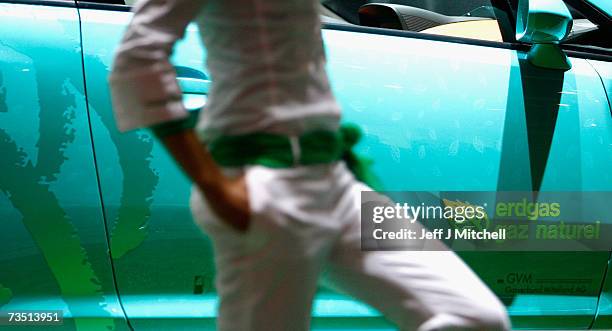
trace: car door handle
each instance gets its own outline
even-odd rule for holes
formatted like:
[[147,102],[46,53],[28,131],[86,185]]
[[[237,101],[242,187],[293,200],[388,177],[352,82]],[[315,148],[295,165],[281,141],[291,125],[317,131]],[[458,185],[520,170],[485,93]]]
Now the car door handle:
[[181,89],[183,93],[190,94],[207,94],[210,86],[211,82],[210,80],[204,80],[195,78],[183,77],[177,77],[178,82]]
[[211,81],[206,74],[198,70],[187,67],[177,66],[175,67],[177,74],[177,80],[180,88],[183,93],[182,101],[186,109],[190,111],[199,111],[206,105],[208,92],[211,84]]
[[183,93],[188,94],[207,94],[211,84],[211,81],[206,74],[198,70],[187,67],[179,66],[175,67],[177,74],[177,79],[180,87]]

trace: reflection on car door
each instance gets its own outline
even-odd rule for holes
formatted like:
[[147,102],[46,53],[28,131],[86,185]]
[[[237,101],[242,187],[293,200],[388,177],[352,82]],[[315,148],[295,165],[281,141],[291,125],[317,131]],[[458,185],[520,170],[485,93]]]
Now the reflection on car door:
[[[573,69],[566,72],[537,69],[528,64],[523,53],[509,49],[500,44],[499,48],[475,44],[428,40],[415,35],[393,36],[331,29],[325,33],[334,90],[343,106],[344,120],[361,124],[367,137],[360,145],[361,153],[375,160],[374,170],[381,175],[385,190],[426,191],[609,191],[612,187],[612,176],[606,168],[612,163],[612,122],[605,92],[596,72],[584,59],[572,58]],[[461,253],[463,257],[508,306],[515,327],[576,328],[588,327],[594,318],[600,286],[608,259],[608,252],[505,252],[501,253]]]
[[[374,167],[388,190],[450,191],[539,190],[610,190],[612,181],[604,168],[610,161],[611,125],[604,90],[592,67],[584,59],[572,58],[573,69],[567,72],[541,72],[525,63],[523,53],[511,49],[350,31],[335,30],[330,26],[324,32],[333,87],[344,110],[344,120],[362,125],[366,135],[359,147],[361,152],[375,160]],[[188,208],[189,184],[157,141],[145,130],[120,135],[115,128],[106,79],[113,55],[130,15],[118,9],[81,8],[86,73],[93,135],[118,287],[126,313],[135,330],[156,329],[213,328],[216,302],[212,279],[214,272],[211,249],[207,239],[192,222]],[[509,307],[516,327],[584,327],[589,325],[595,313],[599,289],[608,253],[520,253],[461,254]],[[341,320],[345,328],[352,318],[377,318],[377,314],[351,300],[323,291],[314,307],[314,327],[323,326],[318,316],[349,317]],[[208,73],[202,69],[204,58],[196,30],[191,28],[176,49],[174,64],[181,67],[179,74],[192,74],[192,78],[206,79]],[[562,290],[551,293],[538,293],[530,288],[554,281]],[[533,282],[515,283],[516,274]],[[577,278],[581,283],[579,287],[573,286]]]
[[108,251],[108,247],[92,148],[82,69],[78,14],[73,2],[67,1],[46,2],[44,6],[0,2],[0,163],[0,311],[59,310],[65,318],[64,324],[53,329],[72,330],[127,330],[126,320],[117,298]]
[[[197,328],[214,328],[216,298],[212,282],[214,272],[210,242],[193,223],[188,206],[190,184],[161,145],[146,129],[123,134],[116,129],[111,106],[107,78],[114,53],[132,14],[120,7],[109,10],[81,8],[85,73],[87,82],[89,106],[92,114],[92,130],[108,228],[117,282],[124,309],[135,330],[167,330]],[[185,103],[194,107],[205,101],[207,74],[203,69],[204,56],[195,27],[190,26],[185,39],[177,46],[173,61],[177,66],[182,88],[190,93],[185,96]]]

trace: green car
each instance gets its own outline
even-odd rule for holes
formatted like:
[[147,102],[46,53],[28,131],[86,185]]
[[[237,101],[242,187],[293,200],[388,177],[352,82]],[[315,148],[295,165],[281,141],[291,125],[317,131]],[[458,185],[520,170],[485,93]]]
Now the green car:
[[[131,16],[130,7],[121,0],[0,0],[0,329],[99,330],[163,330],[214,329],[217,300],[213,279],[215,273],[209,239],[194,225],[188,206],[190,183],[147,129],[120,135],[114,124],[107,78],[115,49]],[[322,0],[323,31],[333,89],[343,108],[345,121],[359,124],[365,133],[357,152],[375,161],[372,166],[386,191],[612,191],[612,0]],[[570,252],[525,252],[461,252],[462,256],[508,307],[515,329],[612,329],[612,276],[610,251]],[[393,326],[371,307],[321,286],[312,313],[314,330],[394,330]],[[204,66],[207,52],[201,47],[196,26],[190,26],[185,37],[176,47],[173,59],[187,108],[195,111],[204,106],[211,80]]]

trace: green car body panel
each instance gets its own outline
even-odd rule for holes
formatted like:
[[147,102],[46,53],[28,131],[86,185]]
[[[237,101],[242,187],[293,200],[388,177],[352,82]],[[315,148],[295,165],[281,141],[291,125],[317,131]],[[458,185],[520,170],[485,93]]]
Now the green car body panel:
[[[601,329],[612,329],[612,259],[611,259],[608,266],[608,270],[604,281],[602,284],[602,290],[600,295],[598,309],[596,318],[592,328]],[[612,64],[608,62],[589,60],[592,66],[598,71],[606,90],[608,98],[608,103],[612,105]],[[612,8],[610,8],[611,12],[608,14],[612,14]]]
[[[0,139],[2,157],[0,186],[0,310],[59,309],[71,316],[63,329],[89,330],[87,323],[117,330],[126,329],[126,317],[134,330],[213,328],[217,301],[213,285],[214,268],[209,240],[193,223],[188,206],[190,185],[160,144],[145,130],[120,135],[114,124],[107,81],[111,60],[131,14],[122,10],[0,4]],[[534,68],[526,60],[526,53],[505,47],[441,41],[421,36],[395,35],[330,25],[324,31],[333,88],[342,106],[345,121],[359,124],[366,134],[357,151],[375,161],[374,168],[387,190],[446,191],[542,190],[547,191],[612,191],[612,120],[609,101],[612,80],[608,62],[569,57],[573,68],[565,72]],[[460,254],[508,306],[515,328],[587,328],[592,325],[610,328],[610,274],[604,282],[610,252],[468,252]],[[313,309],[314,329],[393,329],[373,308],[321,287]],[[209,78],[196,27],[190,26],[184,39],[177,45],[173,58],[187,102],[192,108],[205,102]],[[68,269],[76,279],[67,286],[63,274]],[[46,235],[51,223],[59,226],[54,236]],[[56,258],[58,247],[62,247],[65,259]]]
[[65,311],[66,318],[65,329],[91,330],[126,329],[126,320],[120,305],[114,283],[96,174],[83,75],[78,13],[75,7],[50,7],[0,3],[0,14],[2,18],[0,48],[0,167],[2,174],[0,181],[0,285],[0,298],[3,310],[15,311],[48,309]]

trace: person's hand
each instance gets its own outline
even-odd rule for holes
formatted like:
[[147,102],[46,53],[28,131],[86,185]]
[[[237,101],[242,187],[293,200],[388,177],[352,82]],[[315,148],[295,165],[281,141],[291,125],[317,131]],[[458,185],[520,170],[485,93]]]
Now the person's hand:
[[246,232],[250,225],[250,209],[247,189],[244,175],[236,178],[221,177],[213,184],[204,184],[198,185],[204,194],[210,206],[216,214],[224,222],[235,229],[240,232]]
[[249,228],[250,210],[247,189],[244,175],[237,178],[230,178],[225,176],[208,151],[205,145],[200,142],[192,129],[175,132],[170,135],[160,137],[177,162],[185,172],[198,186],[205,196],[212,209],[221,220],[242,233]]

